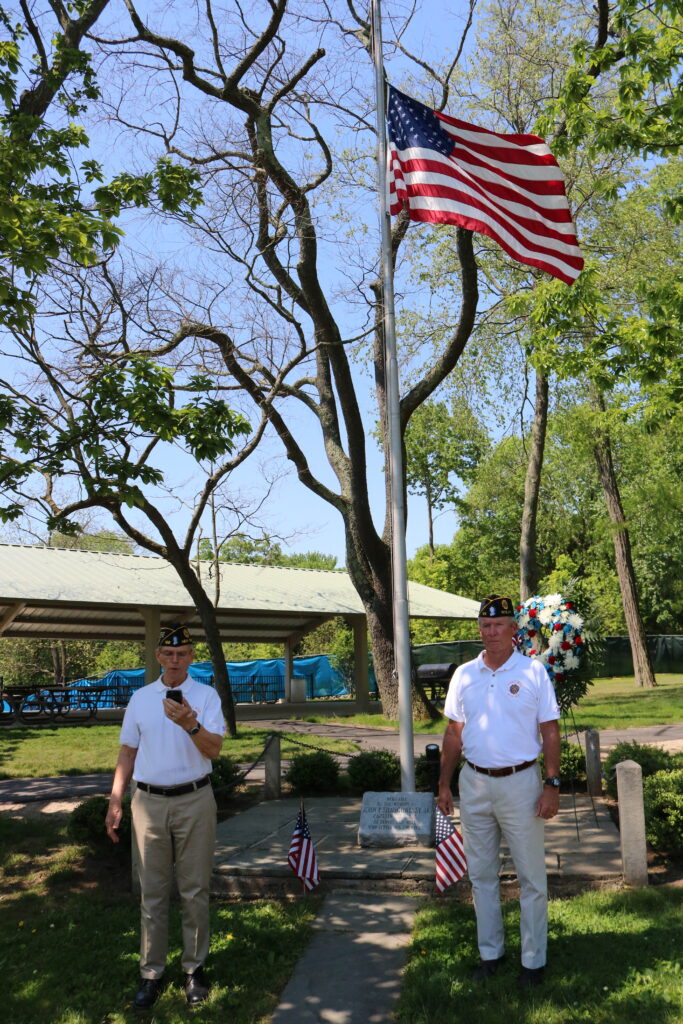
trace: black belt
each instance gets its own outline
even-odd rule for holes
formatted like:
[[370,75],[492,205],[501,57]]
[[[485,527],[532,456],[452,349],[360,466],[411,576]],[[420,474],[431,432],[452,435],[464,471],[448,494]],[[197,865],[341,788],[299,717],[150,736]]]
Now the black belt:
[[534,760],[527,761],[515,766],[498,768],[484,768],[476,765],[469,761],[467,761],[471,768],[480,773],[495,777],[505,777],[517,773],[526,769],[537,763],[535,758]]
[[148,784],[144,782],[137,782],[137,788],[154,795],[169,797],[184,795],[209,785],[210,781],[209,774],[198,780],[188,783],[170,787],[161,787]]

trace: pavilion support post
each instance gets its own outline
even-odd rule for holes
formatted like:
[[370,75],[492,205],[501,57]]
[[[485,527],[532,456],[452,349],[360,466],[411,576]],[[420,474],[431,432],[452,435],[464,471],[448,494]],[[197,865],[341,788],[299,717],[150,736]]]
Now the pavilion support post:
[[23,601],[20,601],[10,605],[0,619],[0,637],[4,632],[26,608],[27,602]]
[[293,642],[291,638],[286,638],[284,645],[284,672],[285,676],[284,680],[285,688],[285,701],[288,705],[292,700],[292,688],[293,666]]
[[153,682],[158,676],[160,669],[155,656],[160,630],[160,612],[158,607],[145,606],[138,608],[145,623],[145,683]]
[[356,706],[358,712],[364,712],[369,710],[369,683],[368,658],[367,621],[365,615],[355,615],[351,617],[354,639],[354,671]]

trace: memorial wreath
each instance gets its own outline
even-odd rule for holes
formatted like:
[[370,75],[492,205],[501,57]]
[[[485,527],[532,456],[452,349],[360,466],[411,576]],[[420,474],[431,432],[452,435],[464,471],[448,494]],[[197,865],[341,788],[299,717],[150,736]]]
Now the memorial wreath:
[[518,646],[523,654],[537,658],[544,664],[554,685],[561,710],[565,712],[585,694],[588,684],[583,669],[585,642],[583,633],[584,621],[572,601],[566,599],[559,594],[552,594],[544,597],[535,596],[516,606],[515,615],[518,627]]

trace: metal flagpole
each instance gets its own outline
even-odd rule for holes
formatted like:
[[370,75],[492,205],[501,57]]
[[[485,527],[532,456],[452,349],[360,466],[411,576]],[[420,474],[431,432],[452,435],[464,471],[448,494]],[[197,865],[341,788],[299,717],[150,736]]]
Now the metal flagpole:
[[395,669],[398,678],[399,732],[401,774],[401,788],[403,792],[415,792],[410,643],[407,586],[404,491],[402,445],[400,426],[399,383],[394,314],[393,270],[391,258],[391,230],[386,188],[387,144],[382,35],[380,0],[372,0],[372,39],[375,74],[378,147],[378,177],[380,202],[382,282],[387,399],[388,443],[386,455],[390,477],[393,617],[394,633]]

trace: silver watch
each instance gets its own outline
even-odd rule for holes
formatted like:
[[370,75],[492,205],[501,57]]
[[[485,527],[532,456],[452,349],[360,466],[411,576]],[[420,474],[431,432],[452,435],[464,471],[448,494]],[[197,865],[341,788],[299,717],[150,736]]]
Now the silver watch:
[[199,722],[197,722],[191,729],[187,730],[188,734],[188,735],[193,736],[197,734],[200,730],[201,726]]

